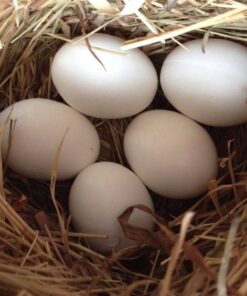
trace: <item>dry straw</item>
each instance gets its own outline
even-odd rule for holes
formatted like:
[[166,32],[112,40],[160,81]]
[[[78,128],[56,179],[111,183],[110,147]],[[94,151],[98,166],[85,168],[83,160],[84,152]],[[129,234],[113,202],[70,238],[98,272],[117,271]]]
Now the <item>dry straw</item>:
[[[158,216],[152,216],[157,226],[157,232],[149,232],[128,224],[128,218],[133,209],[128,209],[119,219],[127,236],[137,239],[141,243],[140,247],[129,248],[107,257],[88,249],[84,239],[95,234],[75,233],[71,227],[66,205],[70,182],[55,183],[55,173],[51,184],[27,180],[4,168],[0,170],[0,295],[36,296],[45,295],[69,296],[90,295],[155,295],[159,296],[170,295],[247,295],[247,156],[246,126],[224,129],[209,129],[217,145],[220,157],[220,174],[218,180],[212,180],[207,194],[199,200],[188,202],[177,202],[174,211],[174,202],[156,197],[156,205]],[[149,0],[143,1],[67,0],[0,0],[0,84],[1,108],[19,100],[30,97],[45,97],[53,99],[59,99],[50,79],[50,65],[55,52],[64,41],[70,41],[74,36],[92,34],[99,30],[124,37],[128,40],[123,46],[124,50],[141,46],[158,64],[163,60],[163,56],[178,44],[197,37],[204,37],[204,47],[209,37],[220,37],[247,44],[247,1],[195,0]],[[128,120],[103,121],[93,120],[102,138],[102,149],[101,158],[125,163],[122,147],[122,138]],[[98,239],[105,239],[105,234],[97,235]]]

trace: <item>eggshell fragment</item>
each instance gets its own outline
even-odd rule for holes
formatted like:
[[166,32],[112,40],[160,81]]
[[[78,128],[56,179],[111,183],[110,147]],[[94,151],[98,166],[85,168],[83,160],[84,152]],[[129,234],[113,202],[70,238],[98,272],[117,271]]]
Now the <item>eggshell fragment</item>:
[[202,40],[195,40],[184,43],[187,50],[179,46],[169,54],[163,63],[160,76],[161,85],[166,97],[177,110],[197,121],[208,125],[217,126],[230,126],[240,124],[247,121],[247,48],[237,43],[230,41],[218,39],[209,39],[208,43],[205,47],[205,53],[202,49]]
[[117,118],[124,118],[135,114],[143,110],[150,104],[154,97],[157,89],[158,79],[155,69],[148,57],[140,49],[131,50],[126,52],[119,49],[125,40],[106,34],[97,33],[88,38],[88,45],[85,40],[76,39],[72,42],[64,45],[59,49],[54,58],[51,71],[53,81],[58,91],[65,101],[75,109],[87,115],[95,117],[112,119]]
[[[105,234],[109,237],[106,239],[100,239],[92,238],[88,239],[89,245],[95,250],[103,252],[108,252],[113,249],[117,250],[135,244],[136,242],[126,238],[117,219],[124,211],[128,207],[139,204],[143,204],[153,210],[154,207],[150,196],[146,188],[137,176],[127,168],[118,164],[109,162],[100,162],[92,165],[83,170],[76,178],[72,186],[69,199],[69,207],[73,224],[78,231],[95,234]],[[151,229],[153,225],[152,218],[141,210],[135,209],[130,219],[130,223],[147,229]]]
[[159,194],[166,197],[181,199],[195,197],[205,192],[210,180],[215,178],[217,174],[217,154],[215,146],[208,133],[199,125],[195,122],[179,113],[165,110],[154,110],[145,112],[138,116],[131,122],[126,131],[124,138],[124,149],[126,157],[133,171],[137,174],[147,187]]
[[[57,154],[58,156],[57,180],[62,180],[74,177],[77,174],[84,168],[94,162],[98,156],[100,147],[99,138],[95,128],[87,118],[66,105],[61,103],[46,99],[38,98],[34,98],[18,102],[1,112],[0,117],[0,124],[4,129],[4,135],[2,145],[3,157],[7,162],[8,166],[20,174],[27,177],[44,180],[50,179],[52,166]],[[14,128],[11,137],[10,129],[12,120]],[[63,145],[59,153],[59,146]],[[7,151],[10,146],[10,152]],[[62,144],[63,137],[64,141]]]

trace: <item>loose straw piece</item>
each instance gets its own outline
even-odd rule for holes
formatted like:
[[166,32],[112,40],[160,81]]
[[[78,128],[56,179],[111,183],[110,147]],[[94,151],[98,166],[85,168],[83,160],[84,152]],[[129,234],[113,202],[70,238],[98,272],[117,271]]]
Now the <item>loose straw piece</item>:
[[[64,246],[68,249],[68,241],[67,232],[65,228],[64,221],[64,220],[60,212],[57,200],[56,199],[56,189],[57,173],[59,158],[60,157],[64,142],[68,132],[69,132],[69,127],[65,132],[63,136],[59,145],[52,164],[51,174],[50,189],[51,198],[54,206],[56,210],[59,226],[60,226],[61,236],[62,237],[64,242]],[[47,225],[44,226],[47,227]]]
[[221,296],[226,296],[228,295],[227,291],[226,282],[226,277],[229,266],[229,264],[231,256],[231,252],[233,247],[234,241],[236,237],[239,224],[239,218],[235,218],[232,222],[229,232],[224,251],[218,275],[217,283],[217,287],[218,295]]
[[20,26],[20,21],[18,13],[18,1],[16,0],[12,0],[14,7],[14,8],[16,12],[15,20],[17,28]]
[[30,246],[29,250],[28,251],[22,261],[20,265],[20,267],[23,267],[26,262],[28,259],[30,255],[36,244],[39,234],[39,233],[40,232],[36,231],[36,235],[31,245]]
[[175,268],[176,263],[183,246],[183,244],[185,240],[187,230],[192,219],[194,215],[194,212],[189,212],[185,214],[185,215],[182,222],[181,227],[180,235],[171,253],[170,259],[165,277],[161,282],[159,294],[157,295],[161,296],[165,296],[169,295],[169,289],[172,277],[173,272]]

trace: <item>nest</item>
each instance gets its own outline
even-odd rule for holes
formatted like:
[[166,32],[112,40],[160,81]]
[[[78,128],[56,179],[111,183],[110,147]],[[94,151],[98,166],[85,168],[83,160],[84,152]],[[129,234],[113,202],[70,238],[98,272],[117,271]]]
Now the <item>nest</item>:
[[[128,224],[129,208],[120,219],[126,235],[140,242],[140,247],[125,249],[107,256],[95,252],[87,247],[84,239],[95,234],[75,233],[71,227],[67,204],[68,194],[72,181],[60,182],[39,182],[27,179],[4,167],[0,171],[0,242],[0,295],[37,296],[119,295],[123,296],[138,295],[247,295],[247,159],[246,125],[229,128],[207,128],[218,147],[220,172],[217,180],[212,180],[207,194],[199,199],[183,201],[170,200],[155,196],[156,215],[152,214],[158,229],[152,233],[145,233]],[[52,58],[57,50],[65,41],[77,36],[91,34],[100,30],[127,39],[125,48],[141,47],[152,59],[158,70],[165,55],[179,43],[201,37],[206,41],[213,36],[228,39],[247,45],[247,1],[158,0],[134,1],[130,2],[121,0],[110,1],[74,0],[1,0],[0,6],[0,83],[1,109],[16,101],[31,97],[40,97],[61,100],[51,82],[50,69]],[[100,133],[102,148],[100,160],[109,160],[126,164],[122,147],[123,134],[129,120],[92,120]],[[160,91],[151,108],[166,104]]]

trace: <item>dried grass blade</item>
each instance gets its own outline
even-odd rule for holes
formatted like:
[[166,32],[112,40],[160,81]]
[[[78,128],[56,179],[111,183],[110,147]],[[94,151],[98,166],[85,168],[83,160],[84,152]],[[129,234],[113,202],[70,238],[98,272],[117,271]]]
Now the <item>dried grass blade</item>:
[[222,217],[224,216],[223,209],[221,207],[219,200],[219,193],[217,189],[218,189],[218,185],[216,180],[211,180],[209,183],[209,195],[218,213],[220,217]]
[[45,3],[46,2],[48,1],[44,0],[34,0],[28,5],[28,9],[32,11],[39,10],[37,9],[42,9],[42,7]]
[[85,38],[85,42],[90,52],[93,56],[100,64],[103,68],[106,73],[106,69],[103,63],[96,54],[93,50],[91,46],[88,38]]
[[36,244],[39,234],[38,230],[37,232],[36,230],[36,235],[26,255],[23,259],[20,265],[20,267],[23,267],[28,259],[30,255]]
[[245,252],[239,259],[235,266],[232,269],[229,273],[227,279],[227,284],[231,286],[235,284],[239,278],[239,275],[242,274],[242,269],[247,270],[247,252]]
[[185,239],[187,230],[192,219],[195,213],[191,212],[187,212],[189,213],[186,213],[182,221],[180,233],[179,237],[172,250],[170,258],[171,258],[168,265],[167,271],[165,277],[161,282],[160,285],[159,296],[165,296],[169,295],[169,289],[172,277],[173,272],[175,268],[176,263],[183,246]]
[[241,201],[240,197],[239,197],[237,189],[235,185],[236,181],[235,175],[234,172],[232,160],[235,154],[235,152],[231,152],[231,148],[233,143],[233,140],[230,140],[228,143],[228,159],[227,166],[228,164],[228,169],[232,183],[233,187],[233,191],[236,202],[236,204]]
[[18,12],[19,8],[18,1],[16,0],[12,0],[14,6],[16,17],[15,15],[15,20],[17,28],[20,26],[20,20]]
[[63,258],[63,257],[60,252],[51,234],[47,225],[46,224],[44,225],[46,232],[47,236],[48,235],[51,245],[52,245],[57,256],[63,265],[67,265],[66,264]]
[[51,198],[55,207],[58,219],[61,235],[64,241],[64,245],[68,247],[68,238],[67,233],[65,227],[64,221],[60,212],[56,198],[56,189],[57,171],[58,163],[61,152],[66,136],[69,131],[69,129],[67,129],[64,134],[63,138],[62,138],[57,150],[52,166],[51,175],[50,190]]
[[[4,173],[3,164],[2,153],[2,149],[0,149],[0,194],[5,198],[4,181]],[[0,128],[0,147],[2,146],[3,136],[4,128]],[[0,215],[0,219],[4,219],[4,216]]]
[[224,251],[217,280],[217,287],[218,295],[221,296],[226,296],[228,295],[226,281],[226,277],[229,266],[229,262],[231,257],[231,253],[235,239],[237,234],[238,228],[240,222],[239,218],[235,218],[232,222],[229,232]]
[[[153,263],[149,276],[151,278],[152,278],[156,268],[157,268],[158,260],[160,255],[160,251],[159,249],[156,253]],[[147,283],[144,290],[144,295],[146,295],[148,291],[150,284],[151,283]]]

